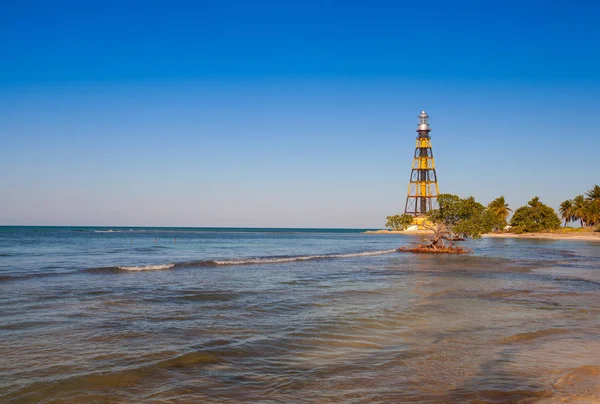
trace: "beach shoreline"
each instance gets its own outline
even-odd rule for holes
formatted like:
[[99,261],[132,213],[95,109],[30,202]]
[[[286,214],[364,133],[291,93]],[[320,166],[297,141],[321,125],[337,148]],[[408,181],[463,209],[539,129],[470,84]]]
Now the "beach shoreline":
[[[508,238],[531,239],[563,240],[595,241],[600,242],[600,232],[578,232],[562,233],[543,232],[539,233],[525,233],[521,234],[509,233],[488,233],[483,235],[483,237],[492,238]],[[365,234],[382,234],[399,235],[403,234],[414,235],[422,235],[431,234],[434,232],[427,230],[405,231],[396,231],[381,229],[383,230],[370,231],[366,231]]]
[[509,238],[532,239],[562,240],[600,241],[600,232],[584,232],[562,233],[557,233],[544,232],[540,233],[525,233],[521,234],[507,233],[490,233],[483,235],[483,237],[494,238]]

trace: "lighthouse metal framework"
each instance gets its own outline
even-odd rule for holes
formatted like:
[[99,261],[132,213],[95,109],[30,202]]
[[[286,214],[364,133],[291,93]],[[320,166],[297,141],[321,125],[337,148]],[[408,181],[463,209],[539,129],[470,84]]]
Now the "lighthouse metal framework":
[[421,111],[418,122],[416,144],[412,168],[409,183],[405,207],[405,213],[417,217],[415,218],[423,217],[430,211],[437,208],[437,198],[439,191],[435,165],[431,146],[431,142],[429,122],[429,117],[425,111]]

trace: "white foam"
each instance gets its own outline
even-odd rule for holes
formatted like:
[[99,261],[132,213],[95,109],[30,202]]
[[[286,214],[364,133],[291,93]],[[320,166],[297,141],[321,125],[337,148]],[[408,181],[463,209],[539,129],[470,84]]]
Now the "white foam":
[[253,258],[233,260],[215,260],[214,263],[220,265],[232,265],[255,264],[280,263],[328,258],[345,258],[381,255],[396,252],[396,249],[386,250],[362,252],[355,253],[320,255],[312,255],[291,257]]
[[117,267],[122,270],[133,271],[141,271],[160,270],[169,269],[174,267],[174,264],[163,264],[159,265],[155,265],[137,266],[123,266]]
[[[272,257],[256,258],[238,259],[222,260],[204,261],[198,262],[198,266],[203,264],[201,263],[217,265],[236,265],[259,264],[281,263],[299,261],[304,261],[316,259],[323,259],[346,258],[379,255],[393,253],[397,251],[395,248],[390,250],[387,250],[360,252],[355,253],[337,254],[312,255],[288,257]],[[143,271],[162,270],[174,268],[176,264],[170,263],[172,264],[149,265],[141,266],[119,266],[119,270],[132,271]]]

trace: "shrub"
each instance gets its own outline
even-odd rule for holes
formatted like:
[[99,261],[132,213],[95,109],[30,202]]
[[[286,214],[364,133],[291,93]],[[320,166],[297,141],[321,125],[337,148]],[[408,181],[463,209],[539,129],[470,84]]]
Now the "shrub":
[[401,215],[395,215],[386,217],[387,221],[385,226],[395,231],[404,230],[412,224],[414,220],[412,216],[407,214]]
[[550,207],[540,202],[538,197],[535,197],[527,203],[528,205],[518,208],[515,212],[511,220],[512,232],[517,234],[531,232],[541,232],[559,228],[561,224],[561,221],[555,211]]

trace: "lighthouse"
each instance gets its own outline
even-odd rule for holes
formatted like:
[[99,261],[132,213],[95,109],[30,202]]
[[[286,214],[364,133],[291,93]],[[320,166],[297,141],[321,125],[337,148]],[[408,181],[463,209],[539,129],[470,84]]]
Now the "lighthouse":
[[437,198],[439,191],[434,159],[432,152],[429,121],[429,117],[423,109],[418,117],[416,145],[409,182],[405,208],[405,213],[415,217],[414,224],[421,226],[425,220],[426,214],[437,207]]

